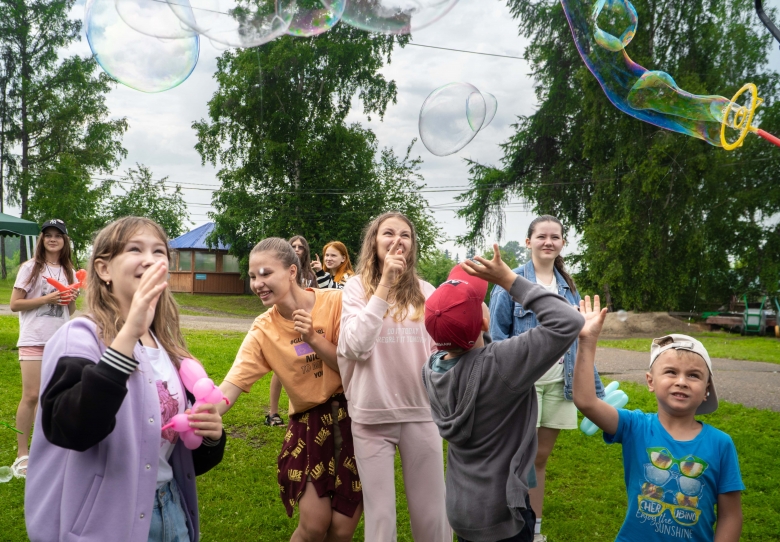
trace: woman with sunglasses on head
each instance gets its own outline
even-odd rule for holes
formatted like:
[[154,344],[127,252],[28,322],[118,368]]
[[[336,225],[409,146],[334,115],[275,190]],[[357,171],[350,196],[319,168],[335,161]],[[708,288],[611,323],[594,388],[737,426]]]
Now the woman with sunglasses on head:
[[338,241],[332,241],[323,247],[323,259],[326,269],[324,269],[318,257],[315,261],[312,261],[312,268],[316,274],[319,288],[323,289],[328,288],[343,289],[347,281],[354,273],[349,256],[347,247],[342,243]]
[[69,320],[70,316],[75,310],[75,301],[79,293],[78,289],[62,292],[46,281],[50,278],[66,286],[75,282],[75,271],[71,256],[70,240],[65,223],[57,218],[43,224],[32,258],[20,265],[10,302],[11,311],[19,312],[19,339],[17,343],[22,377],[22,397],[16,413],[16,427],[22,433],[17,435],[17,457],[11,468],[17,478],[26,478],[29,448],[28,443],[38,402],[43,352],[44,346],[56,331]]

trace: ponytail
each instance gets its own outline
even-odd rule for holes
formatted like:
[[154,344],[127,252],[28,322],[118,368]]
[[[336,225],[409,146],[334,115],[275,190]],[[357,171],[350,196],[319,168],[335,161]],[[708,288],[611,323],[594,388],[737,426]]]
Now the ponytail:
[[[554,267],[562,276],[573,293],[577,292],[576,286],[572,277],[566,270],[564,260],[559,254],[554,261]],[[529,226],[527,237],[531,238],[537,224],[544,222],[553,222],[558,224],[561,228],[561,235],[565,236],[565,230],[563,224],[558,218],[551,215],[541,215],[533,220]]]
[[566,270],[564,261],[562,257],[558,255],[555,260],[554,264],[555,268],[562,276],[568,285],[572,293],[576,293],[577,289],[573,279],[570,274]]

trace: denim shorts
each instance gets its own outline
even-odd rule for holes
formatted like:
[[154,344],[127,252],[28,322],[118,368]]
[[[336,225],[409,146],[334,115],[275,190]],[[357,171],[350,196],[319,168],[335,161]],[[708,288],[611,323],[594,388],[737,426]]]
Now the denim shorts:
[[156,491],[152,514],[150,531],[148,539],[149,542],[190,542],[187,519],[181,503],[181,497],[176,483],[173,479],[159,487]]

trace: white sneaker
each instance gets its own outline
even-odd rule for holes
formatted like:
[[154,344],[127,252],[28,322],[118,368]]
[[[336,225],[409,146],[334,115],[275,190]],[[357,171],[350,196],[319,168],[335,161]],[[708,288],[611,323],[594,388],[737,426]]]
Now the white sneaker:
[[545,535],[541,534],[535,534],[534,537],[533,542],[547,542],[547,538]]

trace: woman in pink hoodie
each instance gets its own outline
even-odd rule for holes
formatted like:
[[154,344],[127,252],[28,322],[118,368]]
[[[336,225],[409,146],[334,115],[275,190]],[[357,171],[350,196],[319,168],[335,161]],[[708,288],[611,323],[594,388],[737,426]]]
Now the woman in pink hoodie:
[[442,440],[432,419],[429,401],[421,379],[422,366],[436,348],[424,325],[424,303],[434,290],[433,286],[419,278],[416,273],[417,242],[413,224],[402,213],[392,212],[381,215],[370,224],[365,231],[357,274],[348,281],[344,289],[340,339],[338,345],[338,363],[350,409],[356,460],[362,483],[365,515],[365,539],[374,542],[395,542],[396,531],[394,459],[397,448],[401,454],[404,480],[414,540],[429,542],[450,542],[453,536],[446,517]]

